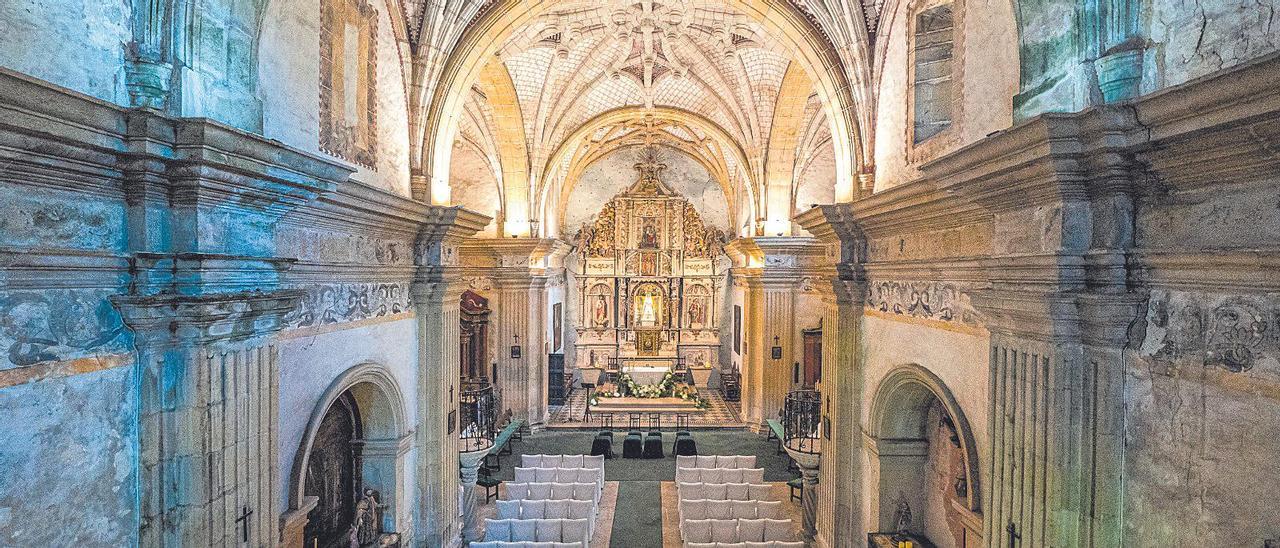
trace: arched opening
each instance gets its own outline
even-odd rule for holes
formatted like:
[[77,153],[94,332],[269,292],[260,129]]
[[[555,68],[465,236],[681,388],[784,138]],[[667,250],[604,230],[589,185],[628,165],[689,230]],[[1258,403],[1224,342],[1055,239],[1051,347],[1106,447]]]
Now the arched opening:
[[353,537],[362,545],[396,533],[407,520],[409,505],[408,494],[404,489],[404,459],[410,447],[400,391],[389,371],[381,365],[368,363],[353,367],[338,377],[321,397],[313,411],[294,463],[289,485],[289,511],[282,516],[282,541],[289,546],[349,546]]
[[896,368],[882,381],[874,399],[867,441],[870,469],[872,529],[886,533],[906,532],[940,547],[965,547],[982,545],[982,526],[976,449],[968,422],[951,393],[937,376],[923,367],[913,364]]
[[462,294],[460,305],[460,380],[464,386],[469,384],[488,385],[493,379],[486,364],[488,353],[488,329],[491,310],[487,299],[472,291],[468,290]]
[[361,469],[361,455],[354,441],[363,438],[358,407],[350,391],[345,391],[323,416],[312,445],[304,488],[304,495],[318,499],[315,508],[310,512],[304,534],[304,546],[331,546],[340,544],[352,526],[356,526],[356,505],[362,496],[355,477],[355,472]]

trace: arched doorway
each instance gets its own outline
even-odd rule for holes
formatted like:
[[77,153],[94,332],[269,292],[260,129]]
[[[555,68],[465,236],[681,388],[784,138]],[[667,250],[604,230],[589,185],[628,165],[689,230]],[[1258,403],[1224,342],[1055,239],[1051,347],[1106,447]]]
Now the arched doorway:
[[488,350],[488,326],[491,311],[487,299],[473,291],[467,290],[462,294],[460,304],[460,379],[464,385],[471,383],[486,384],[493,381],[486,365]]
[[913,364],[896,367],[882,381],[873,400],[867,440],[870,468],[871,530],[895,533],[903,524],[910,533],[925,538],[938,547],[973,547],[982,545],[982,528],[977,451],[967,419],[951,393],[937,376],[923,367]]
[[295,458],[289,485],[289,509],[281,518],[281,539],[285,546],[349,546],[353,525],[362,544],[381,535],[395,534],[407,519],[408,501],[400,486],[404,484],[404,461],[410,446],[402,399],[398,386],[389,370],[378,364],[367,363],[353,367],[337,377],[316,404]]
[[304,546],[331,546],[341,544],[355,520],[356,505],[361,495],[355,472],[361,469],[359,448],[352,441],[363,438],[360,415],[355,399],[349,390],[343,393],[324,415],[313,439],[304,486],[304,494],[317,500],[316,506],[309,514],[304,534]]

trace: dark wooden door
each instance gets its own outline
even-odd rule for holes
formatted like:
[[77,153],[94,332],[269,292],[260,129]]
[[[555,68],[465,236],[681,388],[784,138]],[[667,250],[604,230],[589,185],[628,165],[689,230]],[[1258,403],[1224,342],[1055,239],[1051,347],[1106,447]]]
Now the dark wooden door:
[[821,379],[822,345],[822,332],[819,330],[815,331],[805,331],[803,334],[803,356],[804,386],[809,387],[814,387]]
[[564,388],[565,384],[563,380],[564,374],[564,354],[548,354],[548,373],[547,377],[548,385],[548,405],[563,405],[566,396]]
[[345,538],[354,518],[359,486],[356,476],[360,468],[352,442],[360,436],[360,425],[354,399],[349,393],[344,393],[326,412],[310,448],[305,485],[305,493],[319,498],[318,506],[310,513],[305,532],[305,546],[311,546],[318,540],[318,546],[329,546]]

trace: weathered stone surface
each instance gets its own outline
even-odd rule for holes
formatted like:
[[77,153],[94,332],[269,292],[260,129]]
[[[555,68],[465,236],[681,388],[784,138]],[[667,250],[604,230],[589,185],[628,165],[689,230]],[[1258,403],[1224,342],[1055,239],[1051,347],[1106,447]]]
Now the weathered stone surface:
[[1126,514],[1143,518],[1126,521],[1126,535],[1161,545],[1251,545],[1272,537],[1280,526],[1280,518],[1265,501],[1280,488],[1280,479],[1273,473],[1280,446],[1280,336],[1280,294],[1243,296],[1160,290],[1153,292],[1143,324],[1146,333],[1127,366],[1126,411],[1126,472],[1129,476]]
[[[11,0],[0,5],[0,66],[4,66],[101,99],[119,104],[128,104],[124,74],[126,45],[131,39],[130,2],[123,0]],[[34,44],[39,44],[40,55],[32,55]]]
[[0,389],[0,439],[0,512],[0,544],[11,546],[136,546],[138,541],[137,486],[138,477],[137,406],[133,367],[123,366],[98,372],[52,379]]

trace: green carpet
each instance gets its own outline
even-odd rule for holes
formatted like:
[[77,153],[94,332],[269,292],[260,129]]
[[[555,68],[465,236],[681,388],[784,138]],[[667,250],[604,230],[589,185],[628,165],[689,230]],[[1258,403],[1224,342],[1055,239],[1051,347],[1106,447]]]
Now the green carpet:
[[[618,499],[614,519],[611,546],[633,548],[662,547],[661,501],[660,481],[674,481],[675,459],[671,452],[675,432],[663,432],[665,459],[621,459],[621,452],[625,432],[614,432],[614,451],[618,458],[605,461],[605,480],[620,482]],[[788,460],[785,454],[777,454],[777,440],[767,440],[766,435],[738,430],[695,431],[693,435],[700,455],[756,455],[758,467],[765,468],[765,480],[769,482],[783,482],[796,477],[796,473],[787,471]],[[501,457],[501,469],[497,475],[505,481],[514,480],[514,467],[519,466],[521,454],[588,454],[595,435],[594,431],[567,431],[541,431],[524,437],[523,441],[512,441],[513,455]]]
[[661,512],[661,494],[660,481],[624,481],[619,483],[619,490],[610,546],[618,548],[663,548],[663,532]]

